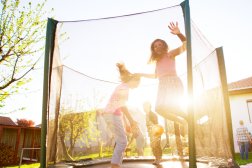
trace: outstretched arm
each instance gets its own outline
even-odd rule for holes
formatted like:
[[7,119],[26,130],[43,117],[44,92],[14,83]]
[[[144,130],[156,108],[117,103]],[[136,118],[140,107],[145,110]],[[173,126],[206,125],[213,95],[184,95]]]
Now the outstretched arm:
[[181,46],[175,49],[170,51],[170,54],[174,57],[180,54],[186,50],[186,37],[181,33],[179,28],[178,26],[178,22],[176,22],[176,24],[173,22],[171,22],[169,26],[168,24],[169,29],[170,29],[172,34],[177,35],[179,38],[183,43]]
[[156,74],[152,74],[140,73],[136,73],[136,75],[138,75],[140,77],[150,78],[155,79],[156,78]]
[[176,22],[176,24],[173,22],[171,22],[169,26],[168,24],[169,29],[170,29],[172,34],[177,35],[182,42],[186,41],[186,37],[181,33],[179,27],[178,26],[178,22]]

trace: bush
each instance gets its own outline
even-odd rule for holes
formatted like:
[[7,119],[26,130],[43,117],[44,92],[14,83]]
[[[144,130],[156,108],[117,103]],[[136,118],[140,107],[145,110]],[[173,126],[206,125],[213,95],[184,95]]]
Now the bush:
[[3,143],[0,143],[0,166],[14,165],[18,163],[18,161],[15,155],[15,151],[14,151],[13,147],[7,145]]
[[31,120],[21,119],[17,119],[17,124],[20,126],[26,127],[30,127],[34,126],[34,122]]

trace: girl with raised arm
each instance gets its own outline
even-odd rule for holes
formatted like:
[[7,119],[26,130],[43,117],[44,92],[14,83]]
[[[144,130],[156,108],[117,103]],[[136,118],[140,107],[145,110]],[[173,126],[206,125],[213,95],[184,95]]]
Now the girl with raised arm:
[[161,39],[157,39],[152,42],[151,47],[151,55],[149,59],[149,63],[155,63],[156,65],[155,73],[151,74],[139,73],[140,76],[150,78],[158,78],[159,82],[157,97],[156,102],[155,111],[162,116],[167,119],[178,122],[183,124],[183,125],[187,123],[187,117],[182,111],[179,104],[183,95],[183,87],[181,79],[177,76],[175,58],[186,50],[186,40],[185,36],[181,33],[177,23],[171,22],[168,26],[172,34],[176,35],[181,40],[182,44],[178,47],[170,50],[168,45],[165,41]]

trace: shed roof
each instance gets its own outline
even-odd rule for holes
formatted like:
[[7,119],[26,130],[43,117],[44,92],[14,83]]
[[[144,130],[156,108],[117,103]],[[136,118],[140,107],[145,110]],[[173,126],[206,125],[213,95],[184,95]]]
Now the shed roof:
[[15,121],[14,123],[10,117],[8,117],[0,116],[0,125],[8,125],[13,126],[11,125],[16,126]]

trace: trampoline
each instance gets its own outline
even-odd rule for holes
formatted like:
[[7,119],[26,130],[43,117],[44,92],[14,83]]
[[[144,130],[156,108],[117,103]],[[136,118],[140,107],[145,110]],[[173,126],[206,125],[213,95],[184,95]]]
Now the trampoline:
[[[165,130],[161,140],[164,144],[164,160],[159,167],[192,167],[202,167],[227,166],[229,158],[234,159],[233,140],[229,102],[228,97],[224,58],[222,48],[214,48],[200,31],[190,18],[189,1],[187,0],[180,4],[151,11],[147,11],[119,16],[71,21],[59,21],[49,18],[47,28],[44,70],[43,107],[42,111],[41,162],[41,168],[50,167],[109,167],[109,162],[114,147],[113,136],[106,128],[97,111],[104,107],[118,82],[118,74],[114,64],[118,61],[123,61],[132,72],[138,72],[144,70],[154,72],[153,68],[146,64],[150,53],[150,45],[153,39],[159,38],[167,40],[170,48],[181,42],[170,33],[167,27],[168,23],[174,21],[178,22],[183,33],[187,38],[187,51],[177,58],[176,63],[179,67],[178,74],[182,81],[185,88],[185,98],[181,99],[181,106],[184,105],[184,112],[188,114],[188,128],[184,136],[180,135],[179,128],[174,121],[161,121]],[[132,92],[129,103],[130,111],[139,125],[145,138],[144,143],[144,148],[149,150],[150,144],[146,132],[145,115],[141,112],[142,103],[147,100],[154,103],[158,84],[156,80],[142,80],[137,92]],[[133,143],[130,147],[132,151],[124,160],[122,167],[149,168],[157,166],[152,165],[153,155],[148,151],[144,158],[134,158],[135,154],[134,149],[137,143]],[[183,160],[167,156],[174,154],[187,157]],[[83,160],[83,158],[96,158],[92,160]]]
[[[122,168],[167,168],[165,167],[174,168],[189,168],[189,164],[188,159],[179,160],[178,158],[164,158],[160,164],[158,165],[154,165],[152,164],[154,159],[149,157],[144,157],[138,158],[132,157],[130,158],[125,158],[122,165]],[[52,168],[80,168],[84,167],[89,168],[110,168],[110,160],[108,159],[102,159],[100,160],[94,160],[96,161],[89,160],[74,162],[63,163],[57,164],[51,167]],[[200,161],[196,163],[198,168],[219,168],[220,165],[216,165],[212,163],[209,163],[205,161]]]

